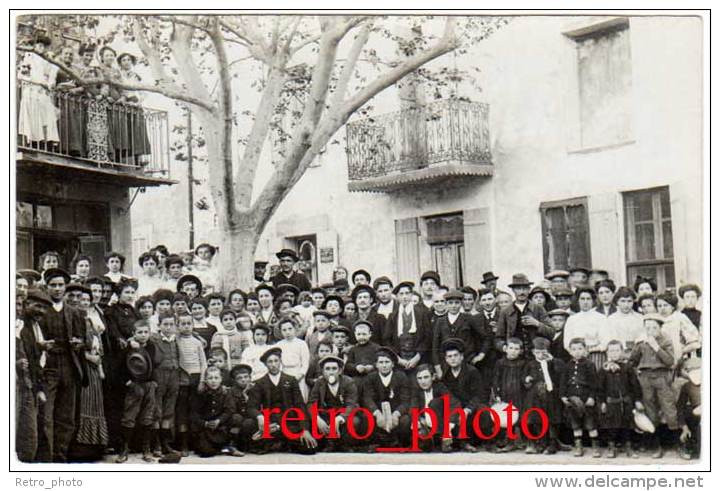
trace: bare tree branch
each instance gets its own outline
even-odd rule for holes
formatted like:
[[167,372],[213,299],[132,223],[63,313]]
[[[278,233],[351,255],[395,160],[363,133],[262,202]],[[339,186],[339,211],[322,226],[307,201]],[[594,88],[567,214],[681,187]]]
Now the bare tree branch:
[[343,68],[337,83],[331,106],[337,107],[344,99],[348,84],[351,78],[360,54],[369,37],[371,25],[366,24],[360,32],[356,36],[347,58],[344,63]]
[[185,20],[185,16],[178,16],[175,15],[171,16],[155,16],[160,21],[170,22],[170,23],[183,25],[195,29],[201,30],[205,32],[210,33],[210,28],[206,25],[196,22]]
[[290,52],[290,47],[297,33],[299,25],[302,20],[302,16],[297,16],[292,24],[293,25],[292,29],[290,33],[286,39],[284,46],[282,50],[284,53],[289,54]]
[[260,61],[268,63],[271,58],[270,49],[259,30],[256,19],[251,27],[241,19],[239,21],[240,26],[235,26],[220,18],[219,22],[221,27],[245,42],[247,48],[254,57]]

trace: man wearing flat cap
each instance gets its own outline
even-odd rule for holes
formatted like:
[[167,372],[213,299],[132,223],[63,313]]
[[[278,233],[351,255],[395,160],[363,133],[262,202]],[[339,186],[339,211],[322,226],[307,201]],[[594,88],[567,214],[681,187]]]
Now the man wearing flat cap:
[[560,290],[565,288],[569,288],[568,281],[570,274],[568,271],[562,270],[553,270],[548,272],[545,276],[546,280],[550,281],[550,289],[553,296]]
[[540,306],[536,305],[529,301],[529,294],[532,284],[524,273],[513,274],[513,280],[508,286],[512,289],[515,296],[515,301],[500,312],[497,324],[496,337],[496,349],[502,352],[507,340],[512,337],[520,338],[523,342],[524,358],[531,359],[532,339],[539,336],[551,339],[554,331],[549,323],[546,311]]
[[[355,443],[348,433],[347,424],[351,413],[358,405],[358,392],[356,384],[351,377],[342,374],[344,363],[343,359],[334,355],[328,355],[319,360],[318,364],[322,372],[322,376],[316,380],[308,398],[307,410],[311,415],[316,414],[314,424],[321,435],[320,448],[324,451],[331,452],[346,449]],[[339,414],[334,418],[335,433],[339,438],[328,438],[332,431],[329,425],[333,423],[327,411],[345,409],[344,414]],[[358,428],[360,424],[360,418],[354,422],[354,427]]]
[[376,278],[373,282],[373,288],[376,293],[376,303],[371,309],[384,317],[389,319],[390,314],[397,311],[398,303],[393,297],[393,290],[394,286],[392,281],[386,276]]
[[[268,373],[256,381],[249,393],[248,406],[248,415],[257,422],[257,431],[253,434],[252,439],[259,448],[259,453],[266,453],[270,451],[289,451],[305,454],[315,454],[317,443],[308,430],[308,418],[305,412],[305,404],[296,378],[282,372],[282,349],[276,346],[270,348],[261,355],[260,360],[267,368]],[[302,435],[297,439],[288,439],[281,430],[280,426],[282,414],[291,409],[296,413],[300,411],[303,417],[301,421],[294,421],[288,422],[288,428],[291,432]],[[272,438],[264,438],[266,422],[262,409],[279,409],[279,412],[272,411],[268,425]]]
[[411,392],[410,383],[405,374],[395,368],[398,358],[392,349],[385,347],[380,347],[376,353],[375,370],[367,376],[364,385],[362,406],[366,408],[373,414],[376,424],[376,428],[373,435],[373,443],[385,447],[394,447],[407,444],[410,434],[410,426],[409,409]]
[[443,370],[446,366],[441,346],[448,339],[454,338],[463,340],[464,346],[464,355],[466,360],[471,360],[474,352],[473,335],[474,330],[473,328],[472,317],[462,312],[463,293],[458,290],[452,290],[447,293],[444,296],[448,309],[447,315],[436,317],[433,330],[432,350],[431,354],[432,362],[438,378],[442,377]]
[[86,330],[85,319],[79,310],[68,305],[64,300],[66,289],[71,276],[62,269],[52,268],[45,271],[45,281],[52,305],[39,323],[44,341],[41,346],[46,356],[45,366],[43,372],[47,399],[44,410],[45,426],[49,457],[54,462],[66,462],[68,449],[76,428],[76,399],[81,386],[87,384],[83,352]]
[[254,282],[253,287],[257,287],[257,286],[266,282],[266,272],[268,261],[262,260],[256,260],[254,263]]
[[425,307],[428,311],[432,311],[434,300],[436,290],[440,287],[441,283],[440,275],[435,271],[427,271],[422,274],[420,280],[420,288],[422,300],[420,304]]
[[298,262],[299,258],[296,252],[290,249],[283,249],[275,255],[279,261],[280,271],[274,276],[270,278],[270,282],[277,288],[280,284],[290,284],[295,286],[300,292],[305,291],[310,291],[312,286],[305,274],[300,271],[294,271],[294,265]]
[[16,366],[17,370],[16,385],[16,451],[19,460],[23,462],[31,462],[35,460],[38,448],[38,412],[46,397],[43,386],[41,374],[46,362],[46,356],[39,346],[45,343],[39,323],[45,316],[48,310],[52,305],[52,301],[45,291],[35,288],[30,288],[26,294],[22,319],[16,320]]

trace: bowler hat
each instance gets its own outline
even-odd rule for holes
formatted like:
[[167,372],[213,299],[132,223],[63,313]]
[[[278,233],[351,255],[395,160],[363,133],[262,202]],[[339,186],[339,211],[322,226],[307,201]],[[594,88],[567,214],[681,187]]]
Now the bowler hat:
[[449,338],[444,341],[441,345],[441,351],[444,352],[451,350],[457,350],[462,353],[465,349],[465,344],[463,340],[458,338]]
[[127,358],[127,369],[133,379],[144,379],[148,375],[151,368],[148,362],[150,360],[138,352],[131,352]]
[[181,292],[183,287],[185,283],[189,282],[194,283],[197,287],[198,292],[202,292],[202,283],[200,279],[196,276],[191,274],[187,274],[180,277],[177,282],[177,292]]
[[511,288],[522,286],[529,286],[533,284],[533,283],[529,281],[527,275],[523,273],[517,273],[512,276],[512,282],[508,286]]
[[280,347],[274,346],[276,347],[272,347],[266,351],[261,355],[260,360],[262,363],[266,363],[268,358],[271,356],[275,355],[279,357],[283,356],[282,355],[282,350]]
[[385,284],[389,285],[392,290],[393,286],[393,283],[389,278],[385,276],[383,276],[376,278],[373,282],[373,287],[376,291],[380,285]]
[[355,277],[359,275],[364,275],[369,283],[371,281],[371,277],[370,273],[363,269],[359,269],[355,271],[351,274],[351,279],[354,284],[355,280]]
[[300,259],[295,251],[290,249],[285,248],[275,254],[278,259],[282,259],[284,257],[289,257],[293,259],[296,262]]
[[376,360],[381,357],[386,357],[391,359],[394,365],[398,363],[398,356],[392,348],[388,347],[379,347],[376,351],[375,356]]
[[367,292],[370,296],[373,302],[376,298],[376,292],[371,286],[367,285],[359,285],[352,289],[351,296],[354,302],[358,294],[362,292]]
[[415,286],[413,282],[407,281],[402,281],[395,286],[393,290],[393,294],[397,294],[401,288],[406,287],[410,289],[411,291],[413,290]]
[[435,271],[430,270],[423,273],[420,279],[420,283],[422,283],[427,279],[432,279],[438,286],[442,283],[441,282],[439,274]]
[[337,356],[331,354],[325,356],[318,361],[318,364],[322,369],[326,363],[332,361],[337,362],[341,370],[344,366],[344,360],[341,358]]
[[68,272],[60,268],[51,268],[44,271],[43,276],[44,283],[47,284],[54,278],[58,277],[62,277],[67,285],[70,282],[71,278]]
[[27,300],[32,300],[44,303],[48,305],[52,305],[53,303],[52,299],[49,296],[43,289],[37,288],[32,288],[27,291]]
[[499,277],[495,275],[492,271],[487,272],[483,273],[483,278],[481,282],[482,283],[484,284],[490,282],[490,281],[494,281],[499,279]]
[[341,312],[344,308],[345,304],[345,302],[342,297],[338,295],[332,294],[333,295],[328,295],[324,300],[321,306],[322,309],[326,309],[329,302],[329,301],[334,300],[338,302],[340,307]]

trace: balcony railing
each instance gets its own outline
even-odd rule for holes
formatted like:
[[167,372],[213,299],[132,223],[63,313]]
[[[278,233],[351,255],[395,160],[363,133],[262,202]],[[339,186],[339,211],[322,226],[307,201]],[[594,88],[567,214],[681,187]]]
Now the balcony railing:
[[[18,81],[18,150],[41,153],[68,158],[93,167],[151,176],[168,178],[170,167],[169,148],[169,130],[167,112],[133,104],[116,102],[104,97],[45,88],[27,81]],[[37,115],[32,112],[55,113],[54,127],[47,128],[48,116],[39,120],[42,130],[38,130],[38,121],[31,121]],[[28,98],[23,105],[23,97]]]
[[452,99],[436,101],[421,107],[399,111],[351,123],[346,126],[348,170],[350,181],[364,180],[429,168],[445,163],[465,166],[492,166],[490,149],[488,119],[488,104],[470,102]]

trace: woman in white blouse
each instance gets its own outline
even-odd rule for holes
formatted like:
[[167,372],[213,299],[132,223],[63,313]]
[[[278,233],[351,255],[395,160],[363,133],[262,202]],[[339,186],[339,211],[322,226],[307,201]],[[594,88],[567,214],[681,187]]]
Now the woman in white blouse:
[[617,333],[615,333],[605,316],[594,309],[596,297],[595,290],[589,287],[577,288],[575,293],[580,311],[569,317],[564,329],[564,347],[568,352],[570,341],[575,338],[581,338],[585,340],[590,359],[595,365],[597,369],[601,369],[606,359],[605,350],[609,341],[617,338]]

